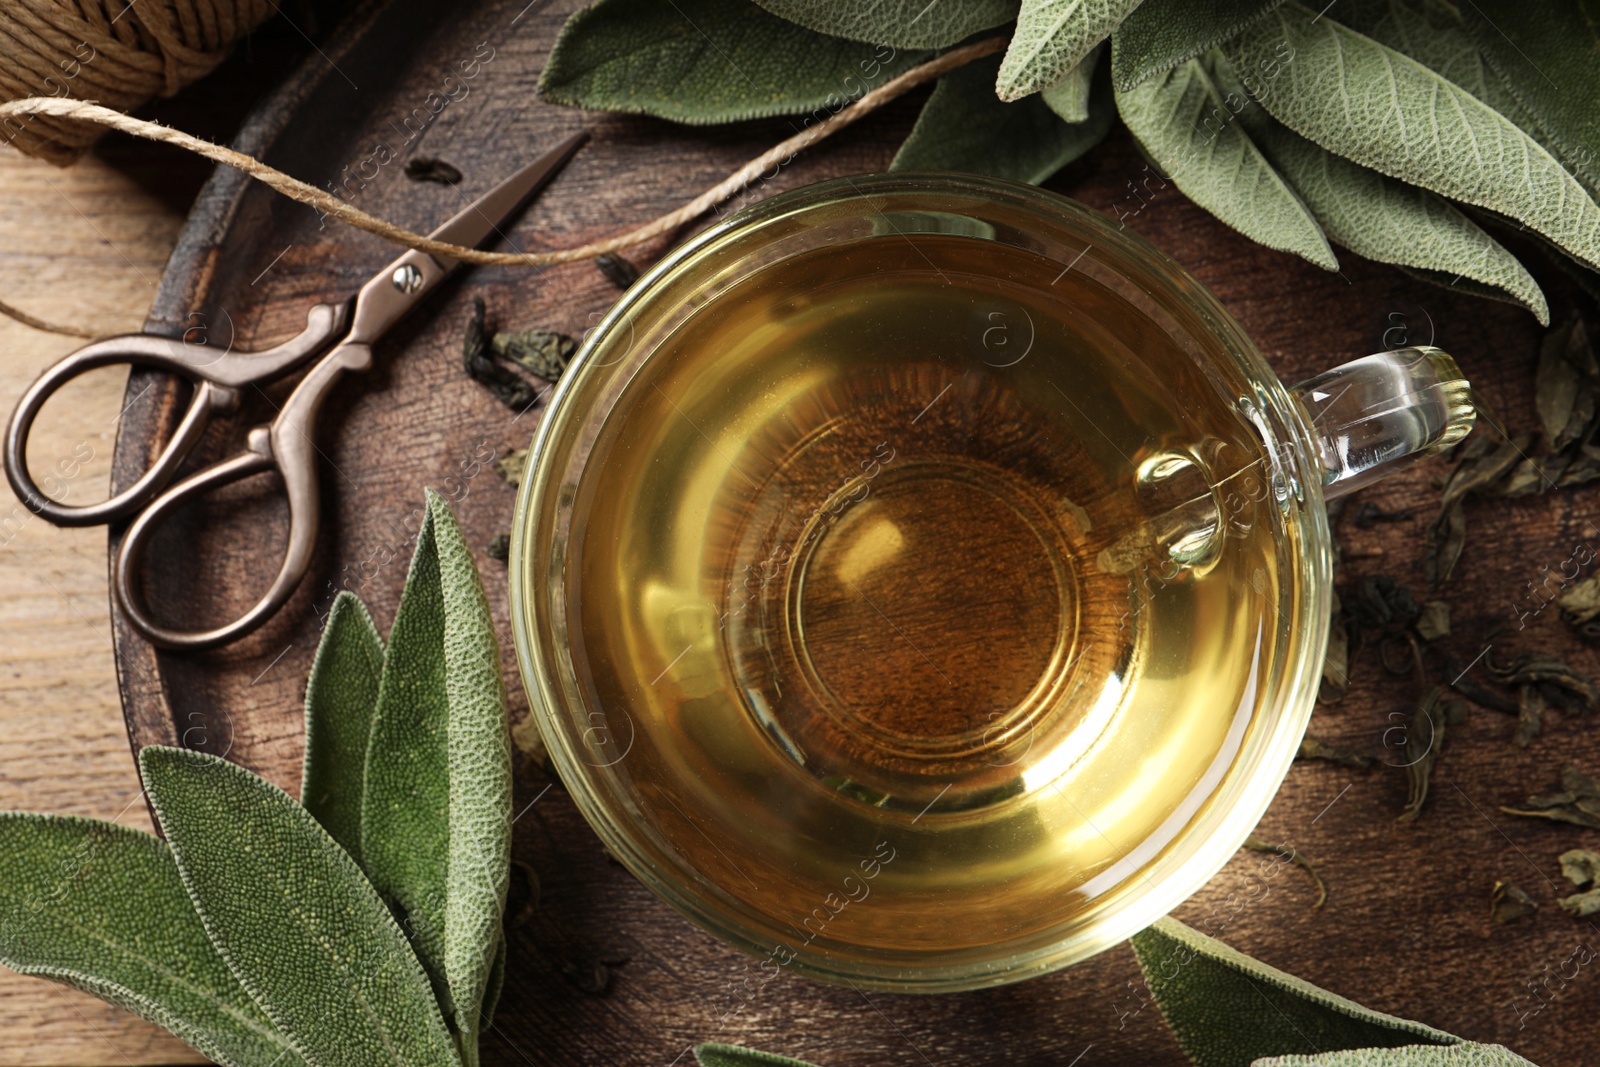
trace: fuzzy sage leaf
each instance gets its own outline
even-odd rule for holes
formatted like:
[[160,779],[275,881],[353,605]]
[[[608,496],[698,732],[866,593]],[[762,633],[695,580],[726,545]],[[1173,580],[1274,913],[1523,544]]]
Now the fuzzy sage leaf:
[[1118,91],[1130,90],[1147,79],[1199,56],[1232,37],[1268,13],[1284,0],[1211,0],[1201,4],[1191,0],[1144,0],[1112,33],[1113,81]]
[[694,1055],[699,1067],[814,1067],[807,1062],[737,1046],[713,1043],[706,1043],[694,1047]]
[[1098,143],[1107,134],[1114,115],[1108,87],[1092,97],[1089,118],[1080,124],[1065,123],[1042,99],[1034,98],[1004,104],[992,93],[993,77],[1001,59],[997,55],[979,60],[942,77],[892,164],[890,170],[952,170],[986,174],[1032,183],[1041,182]]
[[1459,201],[1480,206],[1518,220],[1586,263],[1600,265],[1600,207],[1550,153],[1508,118],[1422,64],[1291,0],[1235,39],[1228,56],[1243,73],[1275,64],[1276,75],[1256,92],[1259,100],[1278,120],[1323,147],[1360,164]]
[[509,733],[493,623],[483,589],[461,531],[443,498],[430,490],[425,515],[389,643],[366,760],[362,820],[362,860],[375,887],[398,909],[444,1008],[458,1028],[465,1063],[472,1065],[498,943],[509,868],[511,783]]
[[274,785],[229,762],[203,753],[150,745],[139,754],[145,785],[195,912],[235,977],[305,1060],[321,1067],[368,1067],[375,1063],[443,1067],[458,1060],[425,974],[397,924],[353,860],[301,806]]
[[1138,6],[1140,0],[1023,0],[1014,35],[997,75],[995,90],[1001,100],[1014,101],[1057,83],[1082,61],[1097,44],[1106,39],[1121,21]]
[[1267,1056],[1310,1055],[1332,1050],[1390,1048],[1411,1045],[1451,1045],[1460,1040],[1443,1031],[1369,1009],[1266,965],[1169,917],[1130,939],[1149,988],[1178,1043],[1197,1067],[1245,1067]]
[[1057,83],[1042,90],[1041,98],[1063,121],[1074,124],[1087,121],[1090,117],[1091,86],[1102,55],[1107,50],[1103,43],[1095,48]]
[[782,18],[819,33],[898,48],[943,48],[957,43],[974,33],[1000,25],[1017,16],[1018,0],[965,0],[955,3],[918,0],[757,0],[762,7]]
[[[1496,290],[1503,298],[1529,309],[1543,325],[1549,322],[1549,307],[1536,281],[1515,257],[1461,211],[1435,193],[1387,177],[1329,152],[1278,123],[1253,99],[1240,108],[1238,120],[1276,168],[1294,188],[1330,240],[1366,258],[1443,276],[1443,283],[1468,277]],[[1249,95],[1229,62],[1217,51],[1207,56],[1207,66],[1222,93],[1246,101]]]
[[0,812],[0,962],[20,973],[53,979],[93,994],[160,1025],[224,1067],[298,1067],[304,1063],[235,978],[212,945],[186,893],[168,847],[152,835],[114,824],[74,817]]
[[1503,1047],[1472,1042],[1445,1046],[1413,1045],[1396,1048],[1352,1049],[1309,1055],[1293,1055],[1268,1057],[1256,1060],[1252,1067],[1535,1067],[1531,1062]]
[[1326,269],[1337,270],[1336,260],[1319,225],[1294,190],[1275,169],[1235,117],[1247,101],[1224,96],[1199,60],[1190,60],[1164,74],[1149,79],[1131,91],[1116,96],[1125,123],[1159,165],[1191,199],[1229,225],[1262,244],[1299,255]]
[[539,83],[543,99],[567,105],[653,115],[690,124],[720,123],[837,107],[926,58],[924,53],[883,48],[813,32],[764,10],[749,0],[678,0],[673,5],[650,0],[601,0],[575,14],[561,30]]
[[366,755],[384,661],[384,645],[364,605],[352,592],[340,591],[328,615],[305,692],[306,743],[301,792],[302,804],[359,864],[361,858],[360,826]]

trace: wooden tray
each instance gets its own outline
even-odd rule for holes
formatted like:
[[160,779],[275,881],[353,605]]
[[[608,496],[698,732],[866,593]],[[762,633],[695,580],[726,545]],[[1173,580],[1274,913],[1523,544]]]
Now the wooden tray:
[[[1596,931],[1556,908],[1557,854],[1598,835],[1503,817],[1496,807],[1550,786],[1567,759],[1600,770],[1600,747],[1588,723],[1555,721],[1526,752],[1511,747],[1509,719],[1481,711],[1449,737],[1424,818],[1396,824],[1406,787],[1400,770],[1298,764],[1262,825],[1261,836],[1295,845],[1318,864],[1332,895],[1320,911],[1297,871],[1263,884],[1251,876],[1263,858],[1245,853],[1177,914],[1218,927],[1239,948],[1359,1001],[1484,1041],[1506,1042],[1544,1065],[1577,1062],[1592,1039],[1600,982],[1588,969],[1563,982],[1564,961]],[[745,986],[748,964],[665,907],[605,854],[562,789],[531,764],[518,775],[515,855],[535,867],[544,888],[537,915],[511,933],[507,991],[485,1046],[486,1063],[672,1064],[694,1041],[726,1040],[831,1064],[1181,1064],[1184,1060],[1153,1006],[1141,1009],[1134,958],[1125,946],[1055,975],[987,992],[937,997],[870,995],[792,977]],[[492,593],[515,721],[527,714],[506,628],[505,568],[484,550],[510,523],[514,492],[481,458],[529,443],[537,413],[518,419],[462,373],[458,350],[472,295],[486,299],[494,324],[582,333],[619,295],[591,264],[540,271],[477,268],[452,283],[378,347],[376,372],[345,384],[322,417],[324,530],[313,575],[276,619],[248,640],[208,655],[161,654],[117,621],[117,658],[131,744],[176,743],[228,755],[293,791],[299,783],[303,685],[333,590],[353,588],[388,630],[406,569],[425,485],[450,492]],[[511,233],[519,248],[566,247],[605,235],[678,205],[793,129],[786,119],[709,130],[566,110],[538,102],[535,82],[571,2],[397,0],[366,10],[267,101],[242,132],[237,146],[315,184],[348,182],[350,200],[369,211],[423,231],[561,135],[589,127],[595,138]],[[1249,243],[1149,176],[1122,131],[1051,183],[1163,246],[1222,297],[1289,381],[1366,352],[1436,336],[1515,425],[1529,425],[1538,328],[1526,312],[1457,296],[1348,256],[1338,276]],[[205,189],[169,265],[149,327],[255,348],[298,331],[309,302],[346,296],[395,250],[224,170]],[[195,624],[252,600],[276,565],[284,515],[270,485],[243,483],[172,524],[159,553],[159,614]],[[1557,569],[1589,528],[1593,490],[1476,509],[1454,606],[1458,661],[1468,662],[1546,564]],[[1384,483],[1365,498],[1409,517],[1360,529],[1345,521],[1346,576],[1388,572],[1420,588],[1421,531],[1436,503],[1434,462]],[[800,158],[755,192],[757,197],[837,175],[882,169],[915,116],[920,95],[890,107]],[[1313,732],[1399,763],[1389,731],[1410,702],[1409,682],[1386,676],[1369,650],[1344,703],[1320,710]],[[115,481],[126,485],[173,426],[183,392],[162,376],[134,373],[118,442]],[[1495,641],[1499,652],[1539,643],[1595,668],[1550,609]],[[1497,878],[1521,883],[1542,905],[1534,920],[1503,928],[1489,921],[1488,892]],[[244,416],[212,428],[197,463],[234,449],[281,397],[254,396]],[[402,161],[417,154],[446,158],[466,174],[461,190],[405,179]],[[478,73],[416,138],[409,133],[437,104],[446,73],[477,57]],[[664,241],[632,254],[643,265],[669,247]],[[596,964],[610,971],[605,992],[594,993]],[[396,161],[362,168],[384,145]]]

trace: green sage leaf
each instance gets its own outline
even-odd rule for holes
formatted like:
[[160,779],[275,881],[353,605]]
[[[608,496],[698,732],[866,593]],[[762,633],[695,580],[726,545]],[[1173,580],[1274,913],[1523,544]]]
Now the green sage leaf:
[[1201,4],[1191,0],[1145,0],[1112,32],[1113,82],[1118,91],[1130,90],[1145,80],[1199,56],[1232,37],[1267,14],[1283,0],[1211,0]]
[[487,1030],[492,1023],[503,990],[508,948],[506,937],[502,935],[497,942],[496,953],[489,973],[480,1014],[482,1022],[480,1030]]
[[1316,1055],[1293,1055],[1269,1057],[1257,1060],[1251,1067],[1535,1067],[1531,1062],[1501,1046],[1463,1042],[1449,1046],[1411,1045],[1397,1048],[1340,1050]]
[[305,702],[306,742],[300,802],[359,864],[360,860],[360,828],[366,754],[384,660],[384,644],[363,603],[351,592],[341,591],[329,611],[307,686]]
[[956,170],[1038,184],[1097,144],[1108,132],[1114,115],[1109,86],[1091,97],[1090,118],[1074,125],[1062,121],[1041,98],[1005,103],[996,98],[991,85],[1001,59],[994,56],[981,58],[942,77],[908,137],[891,163],[890,170]]
[[694,1055],[700,1067],[814,1067],[807,1062],[741,1047],[714,1043],[706,1043],[694,1047]]
[[1551,154],[1507,117],[1421,63],[1290,0],[1234,40],[1227,52],[1237,68],[1258,78],[1251,91],[1276,118],[1322,147],[1394,178],[1515,218],[1589,264],[1600,264],[1600,207]]
[[1063,121],[1074,124],[1087,121],[1090,117],[1090,101],[1091,83],[1105,47],[1103,41],[1056,84],[1041,91],[1041,98]]
[[[1549,322],[1549,307],[1536,281],[1515,257],[1457,208],[1438,195],[1385,176],[1330,153],[1276,121],[1253,99],[1239,111],[1238,120],[1302,199],[1329,239],[1365,258],[1442,275],[1445,285],[1466,277],[1498,291],[1502,297],[1529,309],[1543,325]],[[1222,93],[1248,100],[1248,94],[1230,63],[1219,51],[1207,55],[1207,66]]]
[[145,785],[190,899],[209,938],[240,983],[299,1054],[318,1067],[370,1067],[375,1063],[437,1067],[458,1062],[425,974],[400,929],[356,864],[301,805],[270,783],[217,756],[150,745],[139,754]]
[[1186,195],[1225,223],[1261,244],[1300,255],[1325,269],[1337,270],[1336,260],[1319,225],[1294,190],[1274,168],[1235,117],[1249,101],[1221,93],[1199,60],[1190,60],[1115,97],[1125,123],[1147,151]]
[[924,0],[757,0],[763,7],[779,17],[817,32],[860,42],[918,49],[948,47],[980,31],[1004,24],[1017,16],[1019,0],[961,0],[955,3]]
[[1523,107],[1531,114],[1540,131],[1592,192],[1600,188],[1600,131],[1595,124],[1600,108],[1600,78],[1596,77],[1595,62],[1600,53],[1600,4],[1593,0],[1519,0],[1515,3],[1491,4],[1493,17],[1473,3],[1462,6],[1460,13],[1477,45]]
[[19,973],[53,979],[103,998],[165,1028],[224,1067],[288,1067],[304,1063],[235,978],[209,940],[182,883],[168,847],[154,836],[114,824],[74,817],[0,812],[0,962]]
[[1141,0],[1022,0],[1016,28],[997,77],[994,90],[1003,101],[1014,101],[1056,84],[1098,44],[1105,39],[1139,4]]
[[1168,917],[1130,939],[1150,991],[1181,1047],[1197,1067],[1244,1067],[1269,1056],[1309,1055],[1330,1050],[1392,1048],[1416,1044],[1453,1045],[1461,1040],[1446,1032],[1372,1010],[1271,967]]
[[467,1067],[474,1061],[480,1017],[497,948],[509,869],[511,782],[509,730],[492,617],[469,548],[445,500],[432,490],[389,643],[367,755],[362,822],[363,861],[376,889],[398,909],[445,1010],[456,1022]]
[[666,5],[655,0],[601,0],[574,13],[558,36],[538,86],[542,98],[563,105],[652,115],[688,124],[709,124],[815,111],[823,118],[870,89],[922,61],[926,53],[849,41],[813,32],[762,9],[750,0],[680,0]]

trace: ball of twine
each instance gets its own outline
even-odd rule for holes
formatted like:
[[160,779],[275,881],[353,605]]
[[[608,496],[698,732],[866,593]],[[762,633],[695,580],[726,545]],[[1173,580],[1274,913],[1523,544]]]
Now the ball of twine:
[[[277,10],[271,0],[0,0],[0,101],[45,96],[98,102],[120,111],[134,110],[156,96],[169,96],[214,69],[244,35]],[[64,166],[78,158],[104,130],[101,126],[57,116],[8,116],[0,126],[0,138],[29,154]]]

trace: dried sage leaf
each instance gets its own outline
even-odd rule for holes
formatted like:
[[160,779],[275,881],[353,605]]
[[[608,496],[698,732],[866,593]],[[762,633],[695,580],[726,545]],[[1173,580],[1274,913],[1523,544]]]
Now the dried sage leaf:
[[1517,885],[1496,880],[1491,893],[1490,910],[1493,921],[1500,924],[1510,923],[1533,915],[1537,909],[1537,905],[1529,895]]

